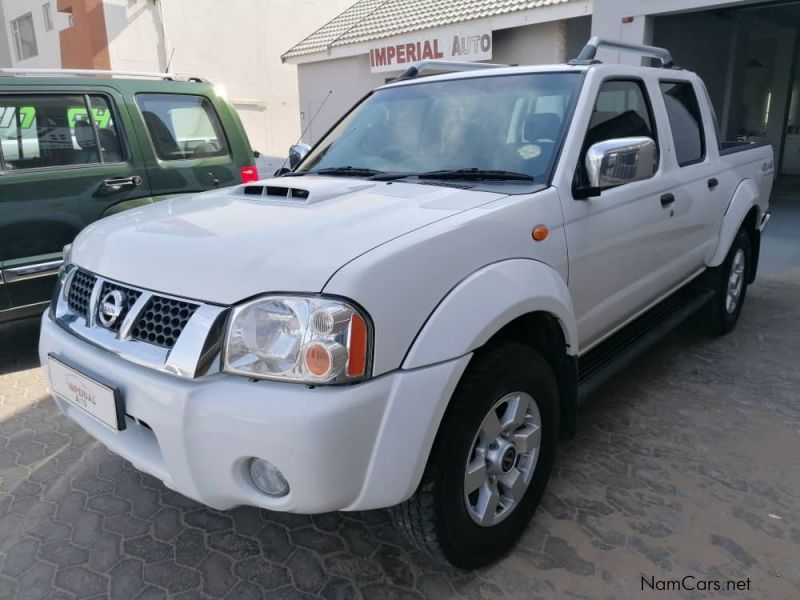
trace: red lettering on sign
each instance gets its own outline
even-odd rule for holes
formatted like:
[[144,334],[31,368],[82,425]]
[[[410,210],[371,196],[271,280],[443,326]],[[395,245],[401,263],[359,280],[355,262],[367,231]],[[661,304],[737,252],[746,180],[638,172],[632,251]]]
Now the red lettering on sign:
[[384,64],[392,64],[394,57],[395,59],[396,53],[396,48],[393,46],[391,46],[386,48],[386,63]]
[[429,59],[433,58],[433,54],[430,41],[425,40],[424,45],[421,56],[421,60]]
[[444,54],[440,51],[438,43],[438,39],[434,39],[433,44],[434,58],[443,58]]
[[378,48],[373,50],[374,62],[374,66],[383,66],[387,64],[386,52],[386,48]]
[[397,60],[398,64],[402,64],[406,62],[406,53],[405,55],[406,45],[397,45],[396,50]]
[[414,62],[417,60],[416,47],[414,43],[406,44],[406,56],[408,62]]

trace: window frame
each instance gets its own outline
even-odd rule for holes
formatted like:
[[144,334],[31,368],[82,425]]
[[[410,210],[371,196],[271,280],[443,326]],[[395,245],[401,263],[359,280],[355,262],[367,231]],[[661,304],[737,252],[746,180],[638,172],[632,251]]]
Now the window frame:
[[[704,120],[698,93],[693,81],[686,79],[659,78],[657,83],[664,105],[664,110],[674,151],[675,161],[678,168],[683,168],[698,164],[705,162],[708,157],[708,146]],[[664,92],[660,85],[664,83],[678,85],[688,85],[694,94],[698,112],[697,116],[701,139],[701,157],[684,163],[679,162],[675,139]],[[709,99],[709,106],[712,111],[712,115],[715,121],[716,116],[711,105]]]
[[45,29],[46,32],[53,31],[54,27],[52,16],[52,5],[49,1],[42,4],[42,11]]
[[94,118],[91,119],[98,156],[98,162],[91,163],[52,165],[18,169],[7,169],[5,157],[0,143],[0,177],[6,177],[31,173],[96,168],[111,165],[130,164],[131,156],[124,131],[118,117],[119,113],[113,99],[108,94],[96,91],[76,92],[53,92],[17,93],[18,92],[0,93],[0,104],[6,98],[66,97],[82,97],[88,115],[92,114],[91,96],[99,96],[105,99],[111,111],[119,141],[123,160],[111,162],[105,161],[100,145],[98,129]]
[[[32,12],[28,12],[14,19],[10,23],[14,43],[16,56],[18,61],[26,60],[35,57],[39,55],[38,48],[38,42],[36,38],[36,30]],[[19,23],[26,19],[30,19],[31,26],[31,30],[33,34],[33,47],[34,53],[28,56],[23,56],[23,45],[20,33]]]
[[[638,86],[642,94],[650,122],[650,126],[653,134],[652,138],[656,146],[657,166],[651,178],[630,182],[605,190],[606,193],[615,189],[623,188],[633,183],[639,183],[650,180],[659,175],[663,168],[662,151],[659,135],[658,125],[651,97],[648,92],[648,84],[646,80],[640,77],[632,76],[620,76],[610,75],[600,80],[591,105],[592,114],[603,88],[607,83],[622,82],[634,83]],[[572,190],[573,200],[582,201],[591,196],[586,194],[593,189],[579,184],[579,179],[585,170],[585,157],[589,148],[587,144],[591,121],[591,114],[584,134],[573,177]]]
[[[233,150],[229,139],[227,130],[211,97],[201,93],[169,92],[161,92],[147,91],[145,92],[137,92],[134,97],[137,109],[153,153],[157,161],[169,164],[190,161],[214,159],[233,159]],[[154,141],[152,133],[144,117],[144,112],[140,99],[144,96],[181,96],[206,100],[211,108],[213,119],[209,119],[213,129],[215,118],[220,131],[215,131],[219,139],[225,142],[224,153],[200,157],[162,158]]]
[[[89,115],[92,115],[92,124],[95,131],[95,136],[101,160],[100,165],[113,165],[126,164],[130,162],[132,158],[128,146],[125,134],[116,106],[112,97],[105,93],[97,91],[90,91],[85,94]],[[104,99],[111,113],[115,131],[118,138],[121,157],[121,161],[106,161],[100,144],[99,135],[99,130],[91,112],[94,107],[91,102],[91,96],[100,97]]]

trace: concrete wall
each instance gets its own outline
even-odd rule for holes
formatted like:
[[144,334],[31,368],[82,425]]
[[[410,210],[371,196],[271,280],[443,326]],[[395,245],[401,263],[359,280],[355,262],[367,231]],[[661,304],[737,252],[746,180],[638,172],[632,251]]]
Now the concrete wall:
[[103,0],[58,0],[58,7],[59,11],[73,15],[73,25],[59,33],[61,50],[61,65],[65,68],[107,70],[111,68],[105,20],[105,13]]
[[4,15],[4,2],[0,0],[0,25],[3,25],[0,28],[0,67],[10,67],[12,63],[11,60],[11,53],[12,49],[9,43],[10,32],[6,24],[7,22]]
[[547,64],[563,62],[566,56],[567,36],[566,24],[563,20],[508,29],[493,32],[494,46],[492,62],[504,64]]
[[298,73],[301,127],[304,132],[303,141],[310,144],[316,143],[327,130],[354,104],[368,92],[396,75],[392,73],[371,74],[368,55],[362,55],[312,63],[297,65]]
[[[50,31],[46,31],[42,6],[46,1],[16,0],[0,0],[0,22],[4,28],[0,35],[0,66],[36,68],[56,68],[61,66],[61,53],[59,35],[59,30],[68,26],[67,16],[57,13],[57,0],[51,0],[51,12],[54,28]],[[11,31],[11,21],[31,12],[34,24],[38,55],[21,61],[17,61],[13,37]]]
[[149,0],[105,0],[105,24],[109,45],[109,53],[113,68],[119,70],[150,71],[165,71],[167,62],[164,46],[164,39],[160,13],[161,7],[170,2],[153,2]]

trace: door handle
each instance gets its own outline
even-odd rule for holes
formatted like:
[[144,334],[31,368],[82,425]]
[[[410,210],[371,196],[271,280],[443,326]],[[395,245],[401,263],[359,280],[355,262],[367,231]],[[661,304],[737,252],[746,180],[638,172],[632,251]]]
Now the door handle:
[[710,178],[707,183],[709,189],[712,190],[717,187],[719,181],[715,178]]
[[138,175],[136,176],[106,179],[102,183],[103,187],[113,191],[118,191],[127,187],[138,187],[142,182],[142,178]]
[[662,207],[666,207],[670,205],[675,202],[675,196],[671,193],[666,193],[666,194],[661,195],[660,200]]

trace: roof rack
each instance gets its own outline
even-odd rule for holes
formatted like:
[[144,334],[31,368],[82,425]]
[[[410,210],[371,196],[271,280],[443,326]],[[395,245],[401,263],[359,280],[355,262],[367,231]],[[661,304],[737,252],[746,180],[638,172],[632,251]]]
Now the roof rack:
[[27,69],[13,68],[0,68],[0,76],[48,76],[53,75],[86,76],[120,77],[141,79],[150,78],[168,80],[198,82],[207,82],[204,78],[197,76],[180,75],[172,73],[107,70],[73,69],[63,68],[31,68]]
[[508,65],[503,64],[439,60],[424,61],[416,62],[403,73],[391,81],[393,82],[416,78],[425,71],[458,72],[472,70],[477,70],[490,68],[507,67]]
[[575,59],[569,61],[569,65],[587,65],[600,63],[595,58],[597,51],[600,47],[618,51],[636,54],[658,60],[662,68],[670,68],[674,67],[673,60],[669,51],[663,48],[645,45],[633,44],[614,40],[610,40],[597,37],[592,37]]

